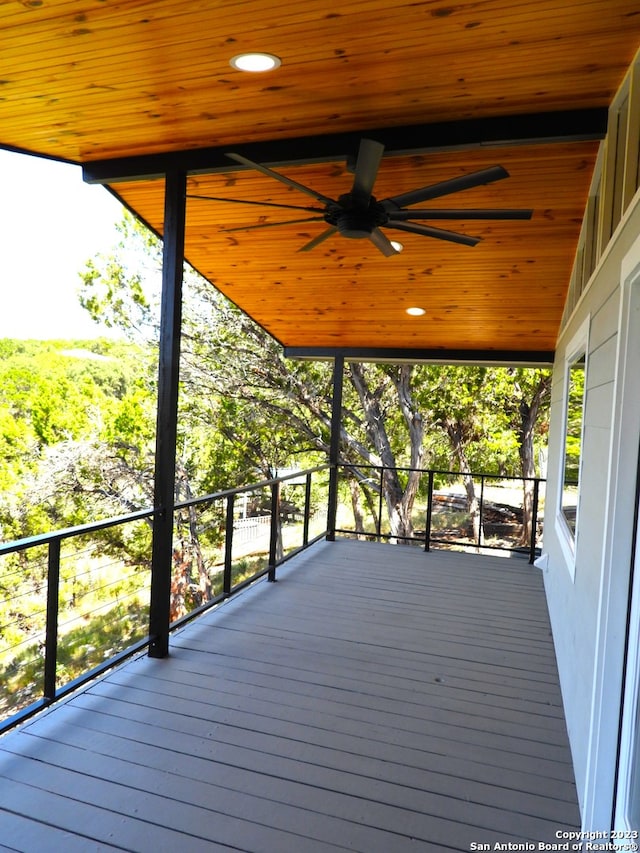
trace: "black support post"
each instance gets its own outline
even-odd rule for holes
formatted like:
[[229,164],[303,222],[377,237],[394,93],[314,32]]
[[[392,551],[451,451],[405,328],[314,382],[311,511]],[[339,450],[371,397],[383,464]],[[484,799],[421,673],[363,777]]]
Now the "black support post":
[[431,530],[433,507],[434,471],[429,469],[428,476],[428,498],[426,514],[425,529],[425,553],[430,551]]
[[44,683],[43,694],[46,699],[54,701],[56,694],[58,625],[59,589],[61,547],[61,539],[54,539],[49,543],[48,558],[47,603],[46,620]]
[[307,473],[305,485],[305,503],[303,529],[303,544],[305,547],[308,543],[309,537],[311,497],[312,477],[311,473]]
[[162,289],[159,353],[154,505],[151,590],[150,598],[149,655],[157,658],[168,655],[172,561],[173,515],[175,496],[175,471],[180,345],[182,310],[182,287],[184,254],[186,175],[179,171],[166,174],[165,192]]
[[281,525],[280,503],[281,497],[281,481],[276,481],[271,486],[271,508],[269,562],[268,582],[276,582],[276,569],[278,560],[282,555],[279,551],[279,545],[282,536]]
[[327,540],[335,542],[336,519],[337,511],[338,468],[342,413],[343,378],[344,370],[344,356],[336,355],[334,360],[332,412],[330,447],[330,467],[327,519]]
[[534,483],[534,488],[531,523],[531,533],[529,553],[529,563],[533,564],[536,558],[537,523],[539,504],[539,490],[540,480],[535,478]]
[[479,509],[479,525],[477,545],[478,548],[482,547],[483,537],[483,528],[484,522],[483,518],[484,508],[484,493],[485,479],[484,475],[481,475],[481,489]]
[[223,579],[223,592],[226,597],[231,594],[232,584],[233,543],[234,525],[234,510],[235,496],[230,494],[227,498],[225,534],[225,549]]
[[379,491],[378,514],[376,529],[377,541],[380,541],[381,535],[382,517],[383,511],[384,489],[384,481],[385,467],[381,466],[380,470]]

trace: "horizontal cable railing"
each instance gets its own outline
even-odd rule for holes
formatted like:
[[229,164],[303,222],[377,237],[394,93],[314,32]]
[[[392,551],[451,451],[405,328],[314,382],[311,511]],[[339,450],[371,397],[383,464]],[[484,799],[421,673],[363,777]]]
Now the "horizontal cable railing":
[[[495,474],[403,467],[392,467],[341,463],[339,467],[339,500],[336,533],[364,538],[420,544],[428,551],[434,546],[479,550],[500,550],[527,554],[531,563],[539,553],[542,540],[542,512],[546,480],[539,478],[512,477]],[[347,488],[349,479],[358,484],[356,501],[361,501],[355,506],[353,490]],[[358,518],[355,524],[340,523],[350,515]],[[413,496],[412,502],[402,497],[410,490]],[[367,505],[361,506],[363,494]]]
[[[174,505],[170,623],[174,629],[264,576],[275,581],[277,566],[324,536],[337,534],[432,547],[494,549],[526,553],[532,562],[541,544],[540,508],[544,500],[544,480],[428,469],[342,464],[326,465],[183,501]],[[152,508],[0,545],[0,731],[6,730],[149,644]],[[337,519],[328,518],[330,471],[336,471]]]
[[[151,530],[155,509],[145,509],[125,515],[0,544],[0,733],[16,724],[148,645],[151,562]],[[228,598],[262,576],[275,580],[277,566],[327,534],[328,464],[176,503],[174,509],[171,627],[175,629],[204,610]]]

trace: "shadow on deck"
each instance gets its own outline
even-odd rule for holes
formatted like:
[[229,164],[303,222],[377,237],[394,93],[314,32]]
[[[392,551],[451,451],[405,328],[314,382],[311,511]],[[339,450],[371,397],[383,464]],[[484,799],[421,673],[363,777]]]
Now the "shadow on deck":
[[191,853],[232,850],[290,853],[344,849],[373,853],[442,850],[466,851],[497,842],[556,841],[558,830],[579,828],[579,813],[541,575],[524,561],[343,540],[316,545],[281,568],[277,585],[262,581],[185,627],[174,636],[169,659],[135,658],[0,740],[0,848],[35,853],[118,850]]

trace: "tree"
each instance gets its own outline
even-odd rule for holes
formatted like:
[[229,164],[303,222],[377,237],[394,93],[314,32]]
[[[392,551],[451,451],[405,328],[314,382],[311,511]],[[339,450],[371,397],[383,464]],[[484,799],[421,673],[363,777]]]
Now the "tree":
[[[242,456],[236,459],[236,470],[244,471],[252,465],[267,476],[293,458],[328,456],[331,425],[332,372],[329,364],[287,361],[278,343],[206,283],[195,281],[192,286],[198,288],[197,313],[185,307],[185,344],[183,348],[184,384],[192,414],[197,406],[206,407],[200,419],[210,421],[213,413],[219,431]],[[383,491],[389,517],[392,536],[411,536],[411,511],[419,483],[419,474],[412,473],[403,485],[396,469],[401,465],[419,467],[422,457],[423,421],[412,395],[413,367],[349,363],[345,367],[346,379],[342,412],[341,435],[342,459],[354,465],[353,476],[360,480],[369,479],[357,465],[384,466]]]
[[[514,381],[512,398],[515,410],[512,416],[518,437],[518,448],[524,492],[523,514],[522,545],[528,544],[531,540],[533,520],[534,486],[533,480],[536,476],[534,442],[536,425],[540,426],[541,414],[548,415],[552,376],[549,370],[526,370],[519,368],[513,372]],[[545,417],[542,427],[546,435],[549,419]]]
[[[286,361],[276,341],[188,268],[185,274],[183,323],[181,423],[186,436],[195,424],[211,434],[213,426],[221,439],[208,438],[204,454],[201,446],[192,450],[198,457],[197,478],[207,490],[225,487],[250,479],[255,470],[268,477],[295,458],[315,461],[328,455],[331,423],[331,372],[328,364]],[[420,476],[412,474],[404,485],[394,469],[401,464],[418,466],[422,452],[423,422],[410,394],[413,368],[347,364],[341,442],[344,459],[355,463],[385,466],[383,490],[393,535],[411,535],[411,511]],[[131,337],[153,339],[157,326],[144,275],[132,269],[128,246],[135,242],[133,257],[146,252],[146,269],[156,274],[160,259],[160,245],[127,214],[120,230],[123,236],[113,256],[92,261],[83,275],[82,303],[94,316],[124,329]],[[394,442],[388,434],[393,422]]]
[[[180,416],[181,460],[192,490],[211,491],[254,479],[256,473],[269,477],[282,465],[313,463],[328,456],[331,418],[331,371],[328,363],[287,362],[278,343],[190,269],[185,272]],[[462,473],[474,526],[479,535],[479,509],[470,469],[490,460],[501,471],[515,473],[515,450],[523,444],[526,457],[530,430],[518,430],[506,415],[513,405],[515,375],[504,369],[481,367],[346,364],[341,431],[341,456],[370,506],[381,487],[393,537],[412,536],[412,510],[419,485],[420,473],[399,474],[398,467],[419,468],[426,459],[439,460],[443,466],[455,465]],[[149,283],[160,274],[160,243],[128,215],[121,229],[122,239],[113,255],[92,261],[83,275],[82,303],[95,315],[126,330],[129,335],[154,341],[157,331],[157,313],[152,296],[159,288]],[[359,491],[351,486],[350,493],[356,519],[362,516]],[[370,477],[366,466],[383,466],[381,486]],[[145,262],[139,267],[130,259],[143,257]]]
[[[439,368],[430,402],[431,413],[435,423],[447,436],[457,468],[461,472],[466,495],[468,511],[472,522],[474,541],[481,542],[480,517],[480,506],[475,490],[475,484],[470,472],[474,469],[473,453],[478,456],[477,451],[486,432],[487,404],[487,394],[496,392],[496,384],[490,370],[484,367],[467,367],[447,366]],[[500,410],[496,408],[493,413]]]
[[[411,469],[419,469],[422,463],[424,427],[422,415],[415,404],[411,384],[414,368],[409,364],[373,367],[353,362],[348,364],[348,377],[358,395],[364,414],[364,427],[368,437],[375,448],[383,468],[382,487],[387,509],[392,537],[411,537],[413,532],[412,511],[420,480],[420,471],[410,469],[405,485],[401,483],[398,468],[398,453],[393,449],[382,401],[388,402],[390,382],[397,398],[397,405],[402,413],[410,458],[404,462]],[[378,380],[377,385],[372,387],[371,378],[375,375]]]
[[544,439],[548,426],[542,415],[548,411],[551,371],[538,369],[442,366],[430,369],[430,378],[427,382],[431,399],[424,401],[425,408],[429,405],[432,422],[447,436],[455,464],[463,476],[468,511],[472,521],[474,541],[481,541],[480,510],[473,477],[466,472],[476,471],[487,472],[494,470],[501,475],[523,476],[523,519],[521,544],[529,544],[531,535],[534,483],[536,474],[534,444],[537,430]]
[[56,495],[53,491],[43,495],[45,481],[52,484],[50,470],[59,466],[59,456],[73,455],[71,448],[106,440],[108,425],[135,392],[133,373],[144,361],[140,350],[111,342],[3,341],[4,358],[0,362],[0,481],[0,522],[4,538],[16,538],[67,524],[83,523],[88,516],[80,501],[71,501],[73,480]]

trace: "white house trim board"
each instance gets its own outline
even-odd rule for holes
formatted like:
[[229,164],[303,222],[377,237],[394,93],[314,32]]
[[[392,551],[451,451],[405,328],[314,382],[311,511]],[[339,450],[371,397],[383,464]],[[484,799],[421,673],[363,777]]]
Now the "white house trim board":
[[622,691],[625,634],[629,592],[629,577],[635,506],[632,497],[636,492],[636,475],[640,421],[640,239],[638,237],[624,258],[621,267],[621,284],[613,414],[600,589],[588,756],[583,805],[583,829],[592,831],[611,829],[616,774],[616,761]]

